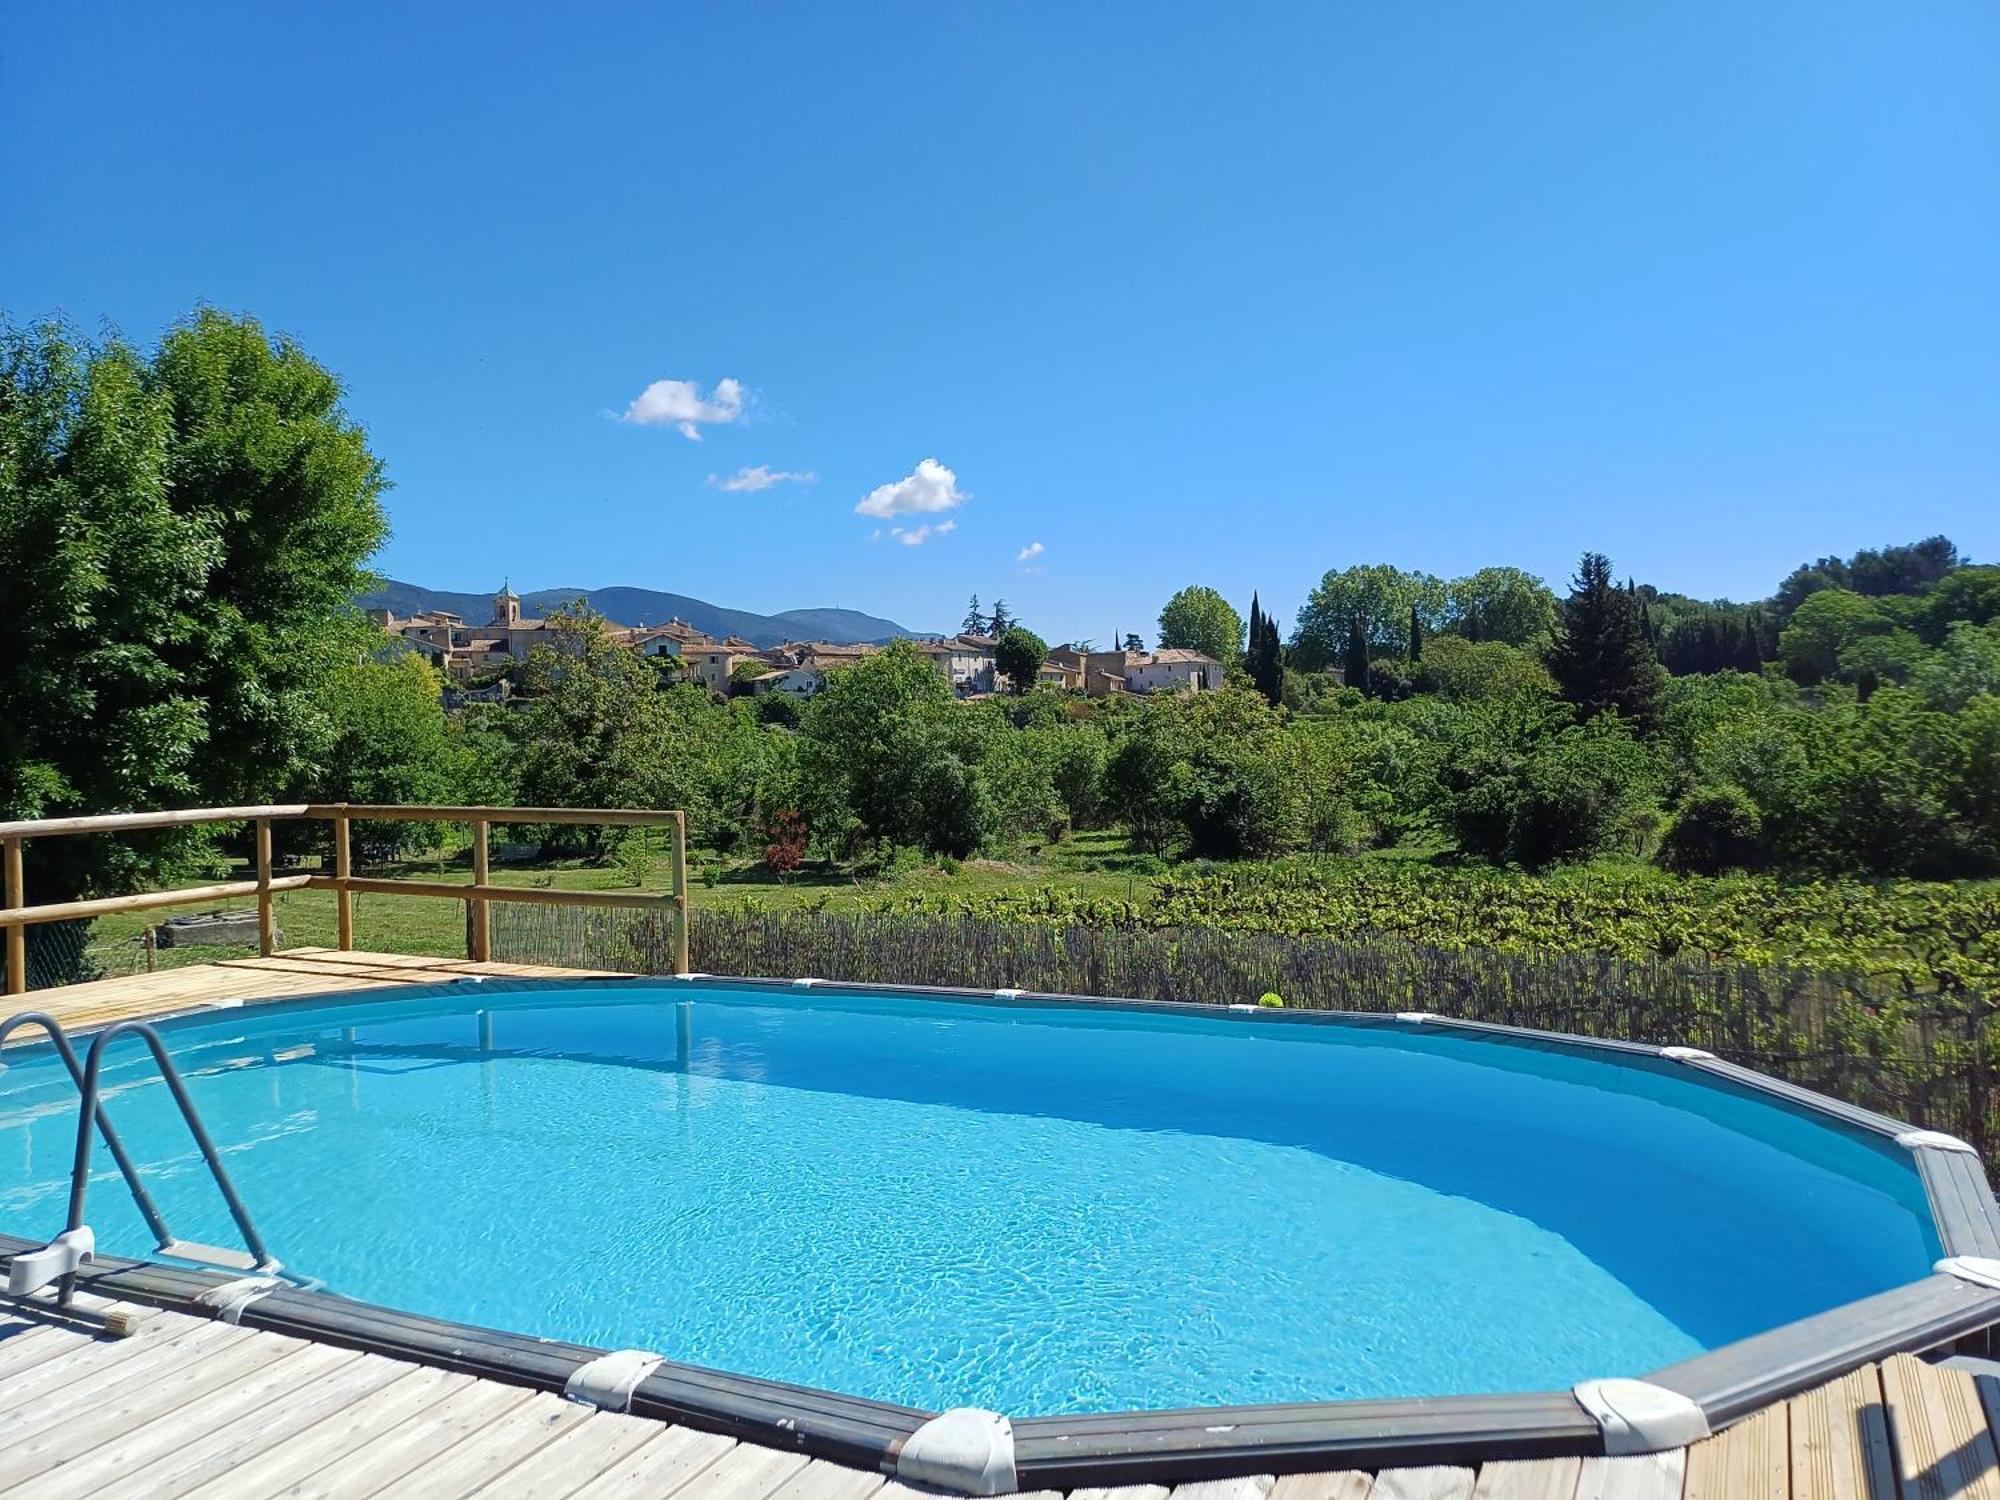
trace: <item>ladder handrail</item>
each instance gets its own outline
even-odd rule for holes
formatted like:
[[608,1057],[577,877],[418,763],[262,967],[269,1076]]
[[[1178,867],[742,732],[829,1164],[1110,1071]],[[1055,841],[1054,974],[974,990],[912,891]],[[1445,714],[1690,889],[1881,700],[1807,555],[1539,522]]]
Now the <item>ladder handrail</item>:
[[[240,1198],[161,1038],[152,1026],[138,1019],[116,1021],[95,1034],[84,1068],[78,1132],[71,1176],[66,1234],[82,1229],[94,1139],[90,1124],[100,1107],[100,1076],[105,1049],[111,1040],[126,1033],[136,1033],[147,1045],[251,1255],[260,1269],[275,1270],[277,1265]],[[62,1277],[61,1300],[67,1304],[76,1278],[73,1271]]]
[[[94,1112],[94,1120],[148,1227],[162,1246],[170,1242],[171,1236],[163,1216],[148,1191],[100,1101]],[[9,1036],[24,1025],[33,1025],[43,1030],[54,1047],[81,1099],[85,1083],[84,1068],[64,1027],[55,1017],[45,1012],[29,1010],[17,1013],[0,1023],[0,1047],[4,1045]]]

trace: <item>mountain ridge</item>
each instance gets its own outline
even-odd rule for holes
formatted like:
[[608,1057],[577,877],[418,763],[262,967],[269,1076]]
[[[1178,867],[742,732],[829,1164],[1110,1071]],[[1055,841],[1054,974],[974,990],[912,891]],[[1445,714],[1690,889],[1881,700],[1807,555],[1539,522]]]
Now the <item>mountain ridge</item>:
[[[734,634],[762,648],[797,639],[814,639],[843,644],[884,641],[899,637],[920,638],[929,633],[910,630],[894,621],[855,610],[835,607],[791,609],[768,615],[716,605],[696,597],[632,586],[616,585],[593,589],[559,587],[521,593],[523,616],[534,617],[585,598],[595,610],[619,626],[660,625],[676,618],[718,639]],[[391,579],[377,589],[358,595],[356,601],[363,609],[388,609],[401,616],[425,610],[441,610],[462,616],[471,625],[485,624],[492,614],[492,594],[452,591]]]

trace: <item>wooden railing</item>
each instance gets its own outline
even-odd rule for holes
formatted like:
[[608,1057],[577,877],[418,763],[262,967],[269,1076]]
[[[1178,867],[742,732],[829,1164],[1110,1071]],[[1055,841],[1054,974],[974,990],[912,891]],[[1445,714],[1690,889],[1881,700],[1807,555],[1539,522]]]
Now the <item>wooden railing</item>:
[[[353,949],[353,894],[359,892],[453,899],[468,903],[467,957],[482,962],[490,955],[490,902],[673,910],[677,972],[688,972],[688,891],[686,875],[686,815],[682,811],[335,804],[288,804],[73,817],[0,823],[0,864],[4,864],[4,899],[0,920],[6,939],[6,993],[27,991],[26,928],[31,925],[252,897],[256,899],[260,953],[276,951],[275,894],[297,889],[326,889],[335,892],[338,948]],[[25,893],[24,846],[29,840],[63,835],[115,833],[208,824],[249,822],[255,825],[255,879],[31,906]],[[575,891],[491,884],[489,831],[493,824],[666,827],[672,832],[669,862],[673,885],[667,893]],[[452,822],[471,826],[472,881],[468,886],[435,881],[364,878],[352,875],[349,828],[354,821]],[[273,874],[272,824],[294,820],[319,820],[331,824],[333,874]]]

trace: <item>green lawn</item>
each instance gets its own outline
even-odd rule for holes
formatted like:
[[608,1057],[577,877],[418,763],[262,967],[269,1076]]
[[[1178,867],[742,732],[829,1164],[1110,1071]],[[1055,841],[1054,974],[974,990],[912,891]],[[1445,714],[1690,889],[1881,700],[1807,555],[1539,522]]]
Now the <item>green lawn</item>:
[[[1139,899],[1151,893],[1156,864],[1130,852],[1122,835],[1101,831],[1082,834],[1064,843],[1019,850],[1012,859],[967,861],[952,870],[921,863],[886,875],[861,875],[844,871],[808,870],[782,881],[766,873],[758,862],[697,855],[691,859],[690,900],[696,909],[752,903],[770,908],[853,909],[874,898],[901,893],[984,895],[1025,888],[1061,890],[1081,895]],[[356,947],[379,952],[447,956],[464,954],[464,904],[435,898],[358,893],[353,897]],[[666,889],[669,877],[663,860],[637,884],[632,871],[620,865],[568,861],[492,867],[491,880],[496,885],[587,891]],[[145,969],[142,932],[175,912],[158,910],[99,919],[90,936],[90,958],[105,974],[129,974]],[[274,902],[284,947],[336,946],[335,895],[327,890],[281,892]],[[461,852],[446,858],[410,859],[357,872],[373,877],[470,884],[469,856]],[[154,962],[161,968],[250,955],[254,947],[203,946],[160,950]],[[238,868],[229,878],[250,878],[251,871]]]

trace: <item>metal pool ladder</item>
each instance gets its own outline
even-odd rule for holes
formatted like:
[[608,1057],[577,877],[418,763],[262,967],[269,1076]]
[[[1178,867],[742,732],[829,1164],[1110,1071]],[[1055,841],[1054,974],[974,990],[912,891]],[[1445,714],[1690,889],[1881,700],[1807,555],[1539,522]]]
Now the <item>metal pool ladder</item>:
[[[21,1298],[57,1283],[59,1305],[70,1305],[79,1268],[94,1257],[94,1235],[83,1219],[95,1140],[100,1133],[156,1242],[156,1254],[219,1268],[270,1275],[280,1274],[282,1266],[270,1253],[233,1184],[162,1040],[151,1026],[139,1020],[119,1020],[96,1033],[84,1064],[59,1021],[45,1012],[23,1011],[0,1023],[0,1046],[19,1026],[36,1025],[48,1035],[79,1093],[79,1113],[65,1230],[41,1249],[17,1253],[10,1264],[7,1295]],[[243,1239],[244,1252],[175,1238],[110,1121],[101,1098],[101,1064],[109,1042],[129,1032],[143,1039]]]

